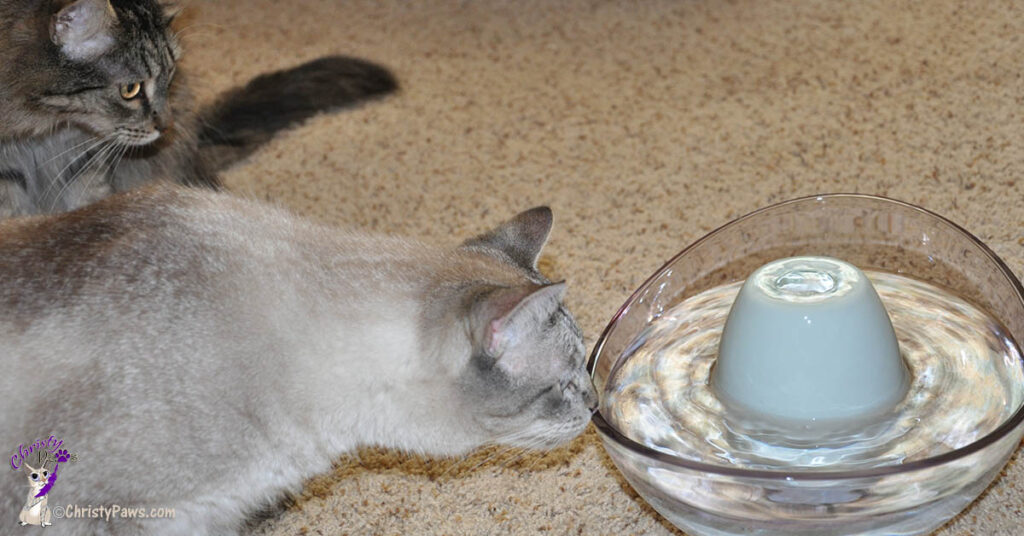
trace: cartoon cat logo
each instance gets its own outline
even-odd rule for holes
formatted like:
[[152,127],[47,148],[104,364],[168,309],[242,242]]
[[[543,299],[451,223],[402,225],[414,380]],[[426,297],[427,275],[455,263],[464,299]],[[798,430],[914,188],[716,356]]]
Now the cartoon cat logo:
[[[20,526],[34,525],[45,527],[52,525],[51,518],[51,511],[48,505],[48,494],[56,483],[58,471],[61,463],[77,462],[77,455],[69,454],[66,449],[54,448],[52,452],[41,448],[32,449],[26,457],[19,448],[21,467],[28,480],[29,490],[25,504],[19,513],[19,522]],[[16,458],[12,457],[12,467]]]
[[29,480],[29,491],[25,505],[19,513],[19,522],[21,526],[32,525],[37,525],[45,527],[51,525],[51,512],[48,506],[48,497],[41,492],[48,482],[50,471],[53,466],[48,451],[36,451],[31,458],[24,461],[22,467]]

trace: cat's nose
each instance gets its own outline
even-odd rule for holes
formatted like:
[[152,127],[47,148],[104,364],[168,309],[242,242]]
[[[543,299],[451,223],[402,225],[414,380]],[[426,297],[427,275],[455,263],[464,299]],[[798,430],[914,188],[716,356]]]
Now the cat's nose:
[[584,385],[583,394],[584,401],[591,413],[597,412],[598,404],[598,399],[592,383],[588,378]]
[[169,113],[160,113],[154,110],[152,114],[152,120],[154,128],[159,132],[163,133],[172,128],[174,123],[173,116]]

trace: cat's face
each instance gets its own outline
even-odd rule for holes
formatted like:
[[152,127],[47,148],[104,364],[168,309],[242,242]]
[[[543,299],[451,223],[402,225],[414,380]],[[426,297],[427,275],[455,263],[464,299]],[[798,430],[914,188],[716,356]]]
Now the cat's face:
[[62,57],[60,71],[38,101],[57,118],[80,125],[100,137],[129,146],[146,145],[159,139],[174,123],[168,100],[180,48],[169,28],[170,21],[162,6],[154,0],[77,0],[66,5],[53,14],[50,25],[50,37]]
[[551,228],[551,214],[546,208],[526,212],[489,234],[467,243],[467,247],[493,255],[521,270],[524,280],[521,284],[487,290],[475,299],[470,321],[473,338],[473,355],[462,377],[463,390],[475,422],[490,442],[536,448],[550,448],[571,440],[584,430],[596,406],[596,398],[590,378],[585,369],[585,348],[580,328],[563,302],[565,283],[551,283],[536,270],[536,260]]
[[49,470],[45,466],[41,466],[38,468],[34,468],[25,463],[24,468],[28,481],[30,487],[35,490],[41,489],[46,483],[49,477]]
[[596,401],[591,381],[585,369],[585,349],[580,329],[560,299],[565,284],[554,284],[540,289],[527,299],[538,303],[523,303],[524,309],[512,313],[525,318],[507,320],[515,326],[493,325],[504,323],[503,319],[493,320],[485,331],[498,332],[489,343],[487,335],[467,368],[468,384],[474,386],[472,407],[477,421],[493,442],[542,449],[552,448],[568,441],[580,434],[590,420]]

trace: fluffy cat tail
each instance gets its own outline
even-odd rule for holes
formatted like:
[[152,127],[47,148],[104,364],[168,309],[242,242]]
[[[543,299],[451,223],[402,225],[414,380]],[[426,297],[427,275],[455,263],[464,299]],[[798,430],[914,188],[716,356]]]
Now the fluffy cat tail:
[[221,95],[214,104],[201,112],[202,125],[199,134],[200,148],[205,167],[214,172],[221,170],[249,155],[258,148],[272,139],[277,132],[293,126],[319,113],[352,106],[393,92],[399,87],[396,79],[386,68],[360,59],[341,56],[326,56],[292,68],[260,75],[244,86],[230,90]]

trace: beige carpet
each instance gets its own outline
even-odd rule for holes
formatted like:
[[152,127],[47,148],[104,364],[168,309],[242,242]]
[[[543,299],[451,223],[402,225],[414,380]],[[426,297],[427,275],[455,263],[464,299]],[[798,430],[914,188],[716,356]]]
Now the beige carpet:
[[[618,306],[662,262],[715,226],[764,205],[806,194],[841,191],[882,194],[923,205],[960,223],[983,239],[1019,273],[1024,269],[1024,183],[1017,178],[1024,165],[1024,77],[1024,13],[1016,2],[965,2],[648,1],[633,3],[569,1],[349,2],[326,0],[197,0],[189,3],[185,24],[187,61],[203,98],[261,72],[333,52],[370,58],[393,68],[403,85],[402,94],[347,113],[321,118],[289,133],[228,174],[226,183],[236,191],[273,200],[318,220],[452,243],[534,204],[552,205],[557,223],[542,264],[551,275],[570,280],[570,303],[592,343]],[[426,460],[370,450],[312,482],[295,506],[258,527],[263,534],[678,534],[631,491],[610,463],[592,429],[569,447],[546,455],[479,454],[464,462]],[[979,501],[938,534],[1024,535],[1024,461],[1016,460]]]

